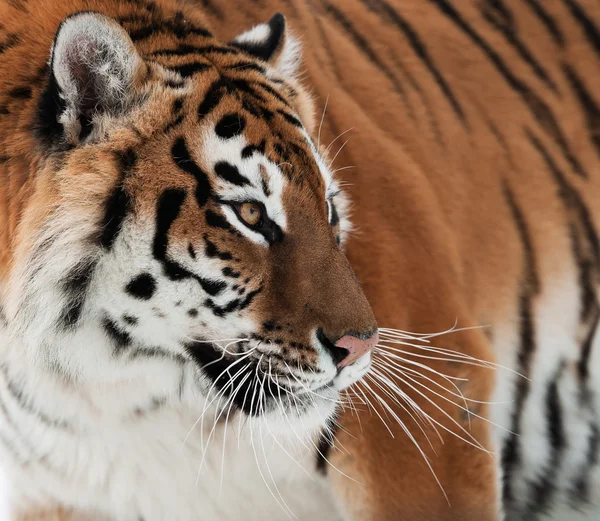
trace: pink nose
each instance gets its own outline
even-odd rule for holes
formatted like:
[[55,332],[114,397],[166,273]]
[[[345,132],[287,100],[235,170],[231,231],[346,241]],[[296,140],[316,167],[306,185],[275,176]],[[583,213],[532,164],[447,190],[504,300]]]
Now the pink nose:
[[364,340],[358,338],[351,335],[347,335],[339,339],[335,344],[336,346],[347,350],[348,354],[342,361],[338,363],[338,367],[344,367],[353,363],[373,349],[378,342],[379,338],[378,333],[375,333],[374,335]]

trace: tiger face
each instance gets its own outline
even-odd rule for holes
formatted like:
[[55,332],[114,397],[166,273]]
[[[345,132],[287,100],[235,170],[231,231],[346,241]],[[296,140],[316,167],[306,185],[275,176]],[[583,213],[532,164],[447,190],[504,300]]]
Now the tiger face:
[[194,364],[194,386],[200,397],[218,396],[223,407],[233,407],[251,417],[296,418],[319,426],[331,414],[339,391],[359,379],[370,367],[370,350],[377,341],[376,324],[370,307],[340,246],[348,230],[345,200],[310,134],[313,119],[308,97],[293,78],[298,50],[280,15],[227,44],[217,42],[209,33],[188,23],[185,44],[171,35],[137,47],[116,20],[88,11],[68,17],[59,28],[52,50],[47,86],[38,103],[35,127],[42,149],[36,191],[20,232],[27,238],[18,252],[11,284],[14,322],[26,345],[43,345],[47,365],[67,378],[108,383],[137,378],[152,364],[149,380],[163,381],[167,396],[183,396],[182,382],[175,388],[157,366]]

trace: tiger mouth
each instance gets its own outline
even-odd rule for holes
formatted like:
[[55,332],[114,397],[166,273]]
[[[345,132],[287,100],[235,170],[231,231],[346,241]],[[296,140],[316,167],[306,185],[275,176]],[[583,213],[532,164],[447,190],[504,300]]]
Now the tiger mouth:
[[320,396],[321,393],[333,394],[333,378],[323,383],[316,389],[311,388],[308,381],[302,382],[298,376],[274,370],[269,359],[270,353],[256,354],[254,349],[234,353],[226,352],[216,344],[198,343],[187,346],[187,350],[201,370],[203,375],[209,380],[208,399],[213,401],[221,407],[238,409],[248,416],[257,417],[276,410],[300,414],[311,408],[317,398],[332,399],[332,397]]

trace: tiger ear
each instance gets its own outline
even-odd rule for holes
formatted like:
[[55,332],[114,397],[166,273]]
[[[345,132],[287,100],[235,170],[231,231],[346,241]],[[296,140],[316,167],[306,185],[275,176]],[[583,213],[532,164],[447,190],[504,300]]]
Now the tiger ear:
[[136,79],[143,72],[144,64],[128,34],[117,22],[102,14],[88,11],[75,14],[65,19],[58,28],[52,48],[48,86],[40,101],[39,110],[39,134],[48,141],[55,142],[58,138],[62,143],[75,144],[83,140],[92,132],[96,116],[102,114],[121,115],[130,107],[133,96],[133,86]]
[[236,37],[230,44],[244,51],[254,57],[269,63],[285,76],[289,78],[294,76],[301,62],[301,47],[299,42],[287,29],[285,17],[278,12],[271,18],[269,22],[258,25]]

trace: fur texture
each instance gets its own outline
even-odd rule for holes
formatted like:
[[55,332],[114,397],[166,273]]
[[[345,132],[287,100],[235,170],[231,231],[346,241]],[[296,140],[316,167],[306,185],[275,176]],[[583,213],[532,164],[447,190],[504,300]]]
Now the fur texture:
[[[16,488],[13,508],[27,519],[108,519],[112,521],[179,519],[278,519],[288,507],[301,519],[388,520],[576,519],[599,509],[599,417],[596,400],[599,366],[597,339],[600,250],[598,243],[598,49],[600,13],[592,0],[474,2],[383,0],[252,2],[230,6],[218,2],[64,1],[48,3],[21,0],[1,3],[2,29],[0,133],[5,191],[0,192],[0,285],[3,309],[2,400],[5,467]],[[268,374],[295,375],[321,397],[281,412],[269,397],[254,399],[239,439],[215,417],[244,422],[244,400],[225,410],[233,387],[266,379],[237,365],[222,375],[219,353],[228,359],[268,345],[254,362]],[[380,325],[429,334],[458,326],[490,326],[427,339],[447,351],[427,351],[423,336],[396,345],[382,332],[369,377],[343,392],[369,369],[366,358],[338,376],[318,328],[334,341],[346,332],[369,335],[376,325],[363,290]],[[56,48],[49,69],[46,65],[56,30],[65,17],[83,9],[102,12],[110,21],[92,14],[74,34],[99,49],[110,33],[111,51],[90,62]],[[263,204],[270,220],[260,232],[243,224],[234,203],[250,198]],[[345,248],[362,290],[336,244],[347,237],[349,209],[331,170],[337,167],[352,201],[355,231]],[[340,411],[335,439],[321,444],[318,430],[328,423],[340,389],[355,405]],[[282,22],[273,12],[283,11],[296,37],[278,32]],[[431,419],[420,424],[410,400]],[[303,44],[303,66],[298,68],[297,37]],[[195,420],[205,418],[179,451]],[[217,83],[222,74],[236,85]]]

